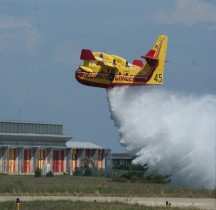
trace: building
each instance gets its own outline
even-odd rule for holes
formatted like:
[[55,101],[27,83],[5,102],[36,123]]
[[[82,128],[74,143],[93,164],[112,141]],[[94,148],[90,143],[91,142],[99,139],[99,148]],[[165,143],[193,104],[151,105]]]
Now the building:
[[[55,173],[64,173],[73,174],[76,168],[81,166],[82,162],[85,160],[93,162],[95,168],[102,169],[108,167],[107,162],[111,161],[110,155],[111,151],[103,149],[103,148],[95,144],[88,142],[75,142],[71,141],[72,137],[63,134],[63,125],[59,124],[39,123],[5,121],[0,123],[0,173],[19,174],[33,174],[37,167],[42,169],[44,174],[51,170]],[[108,160],[105,159],[107,155]],[[91,167],[93,166],[89,165],[87,166]]]
[[112,164],[113,168],[115,166],[122,166],[131,165],[133,160],[137,157],[136,156],[126,153],[112,153]]

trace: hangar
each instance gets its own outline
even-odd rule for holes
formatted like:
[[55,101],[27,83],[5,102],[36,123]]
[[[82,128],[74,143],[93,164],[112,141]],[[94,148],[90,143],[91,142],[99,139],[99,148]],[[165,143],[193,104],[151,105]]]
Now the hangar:
[[[91,142],[73,142],[71,136],[63,134],[63,125],[59,124],[23,122],[7,121],[0,121],[0,173],[19,174],[33,174],[36,168],[41,168],[44,174],[50,171],[59,174],[65,173],[69,174],[73,174],[76,168],[82,167],[83,160],[87,160],[88,167],[94,167],[100,169],[104,169],[107,167],[111,167],[111,160],[110,158],[111,150],[103,148]],[[94,163],[94,166],[90,165],[90,161]]]

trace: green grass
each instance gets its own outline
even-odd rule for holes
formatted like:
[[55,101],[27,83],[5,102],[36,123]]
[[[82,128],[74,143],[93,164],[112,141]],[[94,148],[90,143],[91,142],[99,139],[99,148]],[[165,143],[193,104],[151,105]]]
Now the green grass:
[[[73,201],[34,201],[30,202],[22,202],[20,206],[20,210],[60,210],[58,209],[65,210],[69,210],[71,209],[76,210],[80,209],[91,210],[96,210],[94,209],[101,210],[123,210],[121,209],[128,210],[156,210],[154,209],[161,210],[167,210],[167,209],[166,207],[151,207],[135,204],[129,204],[117,202],[93,202]],[[11,210],[16,209],[15,207],[15,203],[13,202],[3,202],[5,203],[0,203],[0,209],[3,210]],[[187,207],[188,208],[180,207],[182,208],[174,207],[169,207],[168,210],[197,210],[197,208]]]
[[127,182],[114,182],[107,178],[103,177],[79,177],[66,175],[62,175],[51,177],[42,177],[12,175],[0,176],[0,195],[12,195],[16,196],[27,195],[64,195],[85,196],[83,195],[92,196],[131,196],[154,197],[179,197],[202,198],[215,198],[215,190],[203,189],[189,189],[181,187],[171,187],[170,185],[162,184],[135,183]]

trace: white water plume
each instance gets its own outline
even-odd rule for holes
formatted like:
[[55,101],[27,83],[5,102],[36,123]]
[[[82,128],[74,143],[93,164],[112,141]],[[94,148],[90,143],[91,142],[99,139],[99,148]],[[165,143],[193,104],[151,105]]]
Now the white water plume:
[[120,137],[119,141],[129,152],[138,155],[134,162],[135,163],[143,164],[147,163],[151,170],[156,170],[161,173],[171,175],[172,183],[192,187],[200,187],[215,188],[215,175],[216,165],[215,160],[216,120],[216,97],[212,95],[196,96],[170,92],[156,88],[148,87],[119,87],[108,90],[108,100],[112,118],[118,128]]

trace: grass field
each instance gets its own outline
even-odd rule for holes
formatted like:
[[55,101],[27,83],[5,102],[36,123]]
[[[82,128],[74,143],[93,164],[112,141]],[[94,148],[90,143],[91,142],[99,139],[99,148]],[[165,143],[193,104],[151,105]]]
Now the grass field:
[[171,187],[170,185],[141,183],[139,182],[135,183],[127,182],[114,182],[110,179],[103,177],[79,177],[66,175],[62,175],[51,177],[41,177],[35,178],[34,176],[4,175],[0,175],[0,195],[12,195],[16,196],[27,195],[56,195],[93,196],[127,196],[154,197],[177,197],[200,198],[215,198],[215,190],[203,189],[189,189],[178,186],[176,187]]
[[[181,187],[171,187],[170,185],[158,184],[151,184],[136,182],[133,183],[129,182],[115,182],[108,178],[102,177],[79,177],[66,175],[62,175],[51,177],[40,177],[15,175],[0,175],[0,195],[10,195],[17,197],[24,195],[30,196],[39,195],[58,195],[62,196],[66,195],[81,196],[130,196],[156,197],[179,197],[202,198],[215,198],[215,190],[201,189],[189,189]],[[82,209],[91,210],[95,209],[100,210],[104,209],[115,210],[119,210],[123,209],[130,210],[151,210],[155,209],[162,210],[168,209],[165,207],[151,207],[135,204],[129,204],[118,202],[93,202],[73,201],[69,201],[24,201],[21,203],[20,210],[35,210],[33,209],[42,210],[59,210]],[[9,210],[16,209],[15,202],[0,202],[0,210]],[[197,208],[179,208],[169,207],[169,210],[194,210]]]

